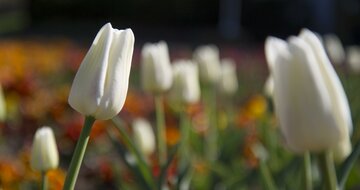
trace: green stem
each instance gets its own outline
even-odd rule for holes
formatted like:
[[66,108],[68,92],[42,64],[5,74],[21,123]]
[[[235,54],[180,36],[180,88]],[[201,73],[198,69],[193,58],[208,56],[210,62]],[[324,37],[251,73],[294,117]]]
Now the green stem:
[[181,157],[179,166],[181,171],[187,166],[189,159],[190,154],[189,149],[189,144],[190,126],[188,120],[187,113],[184,111],[181,112],[180,121],[181,138],[180,147],[180,154],[179,154]]
[[47,190],[47,182],[46,171],[42,171],[44,172],[41,172],[41,190]]
[[309,150],[308,152],[307,150],[304,154],[304,158],[303,162],[304,170],[305,190],[311,190],[313,189],[312,184],[312,174],[311,169],[312,171],[311,163],[311,159]]
[[156,122],[157,130],[156,128],[157,136],[156,134],[157,140],[158,151],[159,161],[160,165],[163,166],[166,162],[167,155],[166,150],[166,143],[165,124],[165,120],[163,104],[163,99],[161,95],[157,95],[156,97],[155,95],[155,100],[156,118]]
[[128,148],[131,153],[136,157],[139,168],[139,169],[145,180],[148,186],[152,188],[150,189],[155,189],[155,184],[153,180],[151,172],[147,165],[147,164],[142,155],[137,147],[133,142],[125,130],[122,124],[123,123],[122,120],[116,117],[112,118],[112,120],[113,123],[118,130],[122,138],[122,139]]
[[274,181],[272,177],[268,167],[267,166],[265,161],[261,160],[260,161],[260,170],[263,181],[266,189],[269,190],[275,190],[277,189],[275,185]]
[[347,158],[341,166],[338,174],[339,174],[338,180],[339,179],[340,188],[343,189],[344,187],[350,172],[354,164],[358,158],[360,154],[360,139],[355,145],[353,150],[349,157]]
[[338,188],[336,174],[333,158],[332,152],[331,151],[327,151],[325,152],[320,154],[319,157],[319,162],[322,173],[323,185],[324,183],[325,189],[330,190],[337,190]]
[[66,177],[63,189],[66,190],[72,190],[74,189],[77,178],[86,149],[88,143],[91,130],[92,127],[94,122],[95,122],[95,118],[86,115],[84,125],[79,138],[72,158],[68,172],[67,176]]
[[215,91],[213,86],[207,86],[210,87],[204,90],[205,94],[204,93],[205,98],[205,102],[209,124],[209,128],[207,136],[205,137],[206,149],[206,153],[207,159],[211,161],[215,161],[217,157],[218,141],[218,131],[217,127],[216,108],[216,96]]

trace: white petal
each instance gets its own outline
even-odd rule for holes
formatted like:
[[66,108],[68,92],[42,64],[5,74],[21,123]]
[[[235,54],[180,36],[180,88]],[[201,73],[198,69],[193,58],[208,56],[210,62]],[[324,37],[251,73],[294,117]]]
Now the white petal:
[[289,54],[288,50],[287,49],[287,43],[283,40],[275,37],[271,37],[271,36],[267,38],[265,42],[265,52],[266,58],[270,71],[272,70],[273,66],[275,63],[278,56]]
[[36,131],[33,144],[32,147],[31,158],[30,162],[33,169],[39,171],[46,171],[50,169],[54,169],[58,167],[59,159],[59,157],[55,139],[53,132],[50,127],[42,127]]
[[104,94],[106,74],[108,65],[109,53],[113,36],[110,22],[104,26],[100,30],[97,35],[79,68],[77,73],[75,77],[70,91],[69,100],[69,104],[76,110],[84,115],[91,115],[95,113],[100,103],[101,98]]
[[132,125],[133,128],[134,138],[135,141],[145,155],[147,155],[152,154],[155,150],[155,136],[150,123],[146,120],[144,119],[139,118],[135,119]]
[[304,41],[298,38],[292,37],[289,43],[289,50],[292,56],[279,56],[275,57],[275,61],[273,67],[274,72],[275,108],[280,120],[280,125],[283,133],[290,148],[298,152],[303,152],[307,150],[316,151],[321,151],[334,145],[339,140],[339,133],[331,113],[330,99],[326,92],[324,81],[318,74],[320,71],[316,63],[315,55]]
[[102,98],[98,109],[95,114],[95,118],[104,120],[109,119],[113,117],[119,113],[123,106],[126,98],[128,87],[132,56],[133,54],[134,41],[134,37],[133,33],[130,28],[125,30],[114,30],[113,33],[114,38],[112,42],[111,47],[109,54],[109,58],[108,63],[104,94]]

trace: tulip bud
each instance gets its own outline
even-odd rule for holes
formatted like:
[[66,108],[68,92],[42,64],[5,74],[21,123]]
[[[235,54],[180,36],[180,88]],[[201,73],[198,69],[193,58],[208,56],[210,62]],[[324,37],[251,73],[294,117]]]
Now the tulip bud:
[[35,170],[43,172],[48,171],[48,170],[57,168],[59,163],[59,156],[54,134],[51,128],[46,126],[41,128],[40,128],[36,131],[32,147],[31,158],[31,162],[30,160],[31,167]]
[[155,138],[154,133],[152,129],[151,125],[147,120],[138,118],[139,119],[135,119],[132,124],[133,130],[134,139],[138,146],[139,146],[141,151],[147,156],[152,154],[155,150]]
[[6,118],[6,106],[4,97],[2,88],[0,85],[0,121],[4,121]]
[[101,28],[91,46],[79,68],[70,91],[69,100],[69,104],[77,111],[86,116],[92,116],[100,120],[110,119],[119,113],[123,106],[125,101],[127,92],[134,44],[134,36],[131,29],[121,30],[113,29],[110,22]]
[[324,36],[324,45],[326,49],[330,59],[334,64],[338,64],[338,65],[343,63],[345,59],[345,51],[341,42],[339,38],[334,34],[329,34]]
[[349,138],[352,130],[351,116],[347,99],[344,90],[338,77],[328,58],[324,49],[319,39],[310,30],[303,30],[299,37],[292,37],[286,42],[278,38],[270,37],[266,40],[265,49],[267,59],[271,73],[274,79],[274,97],[275,111],[280,123],[280,127],[289,148],[296,152],[301,153],[306,151],[321,152],[330,149],[334,149]]
[[219,49],[214,45],[208,45],[206,46],[201,46],[197,48],[194,52],[194,58],[195,62],[197,62],[199,66],[199,73],[201,82],[205,83],[214,84],[218,82],[220,75],[220,66]]
[[145,44],[142,49],[141,56],[141,79],[143,89],[148,92],[153,93],[159,93],[163,92],[167,90],[171,87],[172,81],[172,72],[171,68],[169,55],[168,48],[166,43],[162,41],[156,44]]
[[220,74],[220,79],[218,83],[218,88],[221,94],[225,95],[230,96],[235,94],[238,88],[238,82],[236,70],[236,66],[234,60],[228,59],[224,59],[221,61]]
[[347,48],[347,62],[351,71],[355,73],[360,73],[360,46],[351,46]]
[[196,65],[189,60],[179,60],[174,62],[172,67],[173,71],[174,79],[172,88],[170,90],[169,95],[170,101],[171,99],[174,103],[187,104],[196,103],[200,98],[200,86],[199,81],[198,70],[197,65]]

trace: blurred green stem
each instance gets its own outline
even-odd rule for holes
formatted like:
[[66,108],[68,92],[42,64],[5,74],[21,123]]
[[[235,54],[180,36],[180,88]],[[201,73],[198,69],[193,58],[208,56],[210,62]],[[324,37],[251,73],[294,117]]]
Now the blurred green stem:
[[145,180],[147,184],[151,189],[155,189],[155,184],[150,170],[148,167],[146,162],[143,157],[138,148],[133,142],[127,132],[125,131],[122,120],[116,117],[115,117],[111,119],[113,123],[118,130],[122,139],[128,148],[131,153],[136,157],[138,166],[139,166],[139,169]]
[[210,85],[205,87],[204,92],[205,103],[207,114],[209,125],[208,133],[205,137],[205,141],[206,145],[205,144],[207,160],[211,161],[215,161],[217,157],[218,141],[218,131],[217,127],[216,108],[216,95],[214,86]]
[[272,177],[268,167],[267,166],[265,161],[264,160],[260,160],[260,171],[265,187],[265,189],[270,190],[275,190],[277,189],[275,185],[274,181]]
[[163,166],[166,162],[167,155],[166,150],[166,145],[165,122],[165,118],[163,104],[163,100],[162,95],[157,95],[156,94],[155,99],[156,118],[157,130],[156,128],[157,136],[156,134],[157,139],[158,153],[160,166]]
[[181,171],[182,170],[187,166],[187,165],[190,160],[189,159],[190,154],[189,149],[189,143],[190,127],[188,118],[187,114],[185,110],[184,110],[181,112],[180,119],[181,140],[180,145],[180,154],[179,154],[181,157],[179,166]]
[[348,177],[351,169],[352,169],[354,164],[358,158],[360,154],[360,139],[355,145],[353,150],[351,154],[348,157],[341,166],[338,173],[339,178],[338,176],[339,181],[340,189],[343,189],[347,180]]
[[42,171],[44,172],[41,172],[41,190],[46,190],[47,188],[47,182],[46,171]]
[[325,151],[325,152],[320,154],[319,157],[319,162],[320,168],[322,172],[322,176],[323,184],[327,190],[337,190],[338,188],[336,174],[333,158],[332,152],[330,151]]
[[84,125],[83,127],[79,138],[72,158],[68,172],[68,173],[65,180],[63,189],[66,190],[72,190],[74,189],[77,178],[81,165],[83,159],[85,154],[86,148],[88,143],[91,130],[92,127],[94,122],[95,122],[95,118],[86,115]]
[[304,153],[303,159],[304,173],[305,186],[305,190],[311,190],[313,189],[312,184],[312,173],[311,158],[309,150]]

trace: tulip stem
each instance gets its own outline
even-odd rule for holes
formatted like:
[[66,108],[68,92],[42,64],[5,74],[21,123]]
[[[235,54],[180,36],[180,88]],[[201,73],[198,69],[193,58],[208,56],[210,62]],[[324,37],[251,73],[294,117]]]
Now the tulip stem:
[[209,126],[208,133],[205,137],[206,149],[206,155],[209,161],[215,161],[217,157],[218,152],[218,131],[217,127],[216,110],[216,94],[214,86],[209,86],[205,87],[204,92],[205,103],[207,110],[207,118],[208,116]]
[[311,190],[313,189],[312,184],[312,174],[311,169],[312,171],[311,164],[311,158],[309,150],[308,152],[307,150],[304,154],[303,160],[304,172],[305,190]]
[[157,95],[156,97],[155,95],[155,100],[156,118],[156,122],[157,130],[156,128],[157,136],[156,134],[157,139],[158,153],[160,166],[163,166],[166,162],[166,147],[165,120],[163,104],[163,99],[161,95]]
[[84,125],[83,127],[74,152],[66,178],[64,184],[63,190],[73,190],[78,176],[82,161],[84,157],[86,149],[89,139],[91,130],[94,122],[95,122],[95,118],[86,115]]
[[46,171],[42,171],[44,172],[41,172],[41,190],[46,190],[47,188],[47,182]]
[[180,118],[181,140],[180,145],[180,154],[181,158],[179,166],[181,171],[185,169],[188,163],[190,155],[191,155],[189,151],[189,143],[190,127],[189,122],[186,111],[184,109],[181,113]]
[[337,190],[338,188],[336,173],[334,164],[332,152],[331,151],[327,151],[325,152],[320,154],[319,157],[319,162],[320,168],[322,172],[322,176],[323,184],[327,190]]

